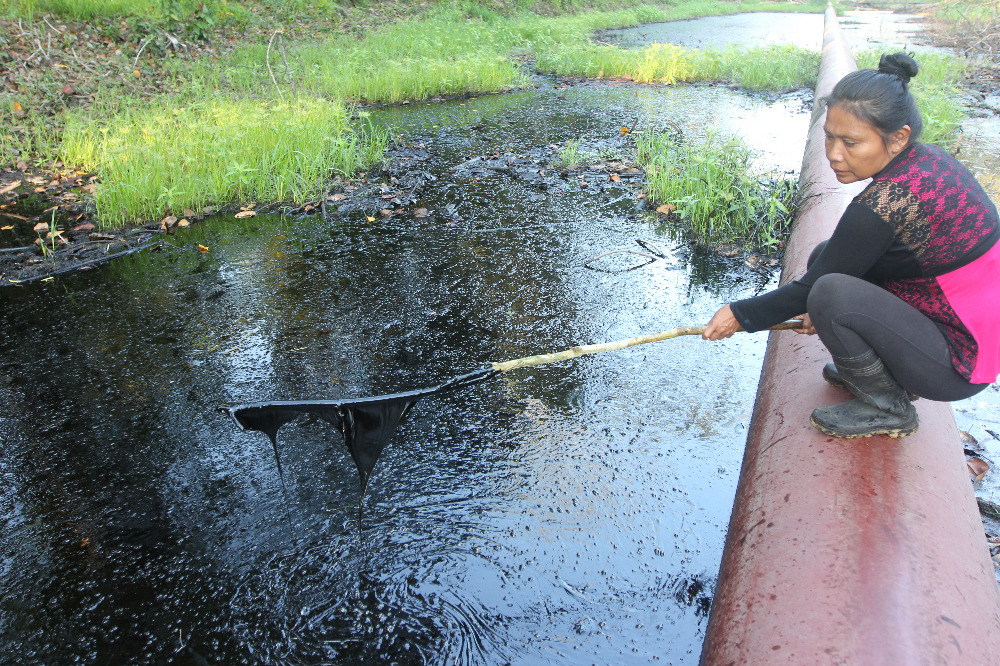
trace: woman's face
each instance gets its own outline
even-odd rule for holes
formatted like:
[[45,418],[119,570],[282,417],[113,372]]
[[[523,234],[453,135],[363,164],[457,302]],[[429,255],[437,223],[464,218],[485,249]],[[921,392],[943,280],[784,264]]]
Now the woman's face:
[[827,108],[827,116],[824,126],[826,156],[839,182],[844,183],[852,183],[870,178],[882,170],[908,143],[910,132],[909,126],[905,126],[894,134],[886,141],[872,125],[860,119],[852,113],[837,106],[832,106]]

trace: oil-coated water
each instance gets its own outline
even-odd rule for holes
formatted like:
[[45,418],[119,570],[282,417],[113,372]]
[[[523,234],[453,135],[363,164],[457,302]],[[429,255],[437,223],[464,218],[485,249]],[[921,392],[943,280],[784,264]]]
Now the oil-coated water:
[[[425,168],[438,179],[420,193],[430,216],[382,218],[372,211],[294,219],[263,215],[250,221],[207,221],[155,251],[64,280],[1,292],[0,377],[2,612],[2,653],[38,663],[163,663],[180,657],[224,663],[567,663],[697,659],[728,519],[765,338],[746,334],[718,345],[687,338],[504,375],[456,394],[422,399],[382,456],[369,484],[362,533],[356,528],[358,477],[338,435],[319,419],[286,424],[279,436],[288,495],[286,504],[267,437],[238,430],[216,407],[266,400],[361,397],[429,386],[498,361],[705,322],[720,304],[764,288],[773,278],[662,234],[629,187],[580,189],[575,180],[544,190],[503,173],[469,176],[454,168],[476,155],[528,149],[577,138],[615,137],[626,120],[646,129],[672,124],[688,132],[753,124],[751,137],[772,169],[795,169],[808,116],[800,95],[763,102],[720,87],[546,87],[538,91],[381,111],[373,117],[431,152]],[[589,271],[583,264],[608,251],[640,248],[637,239],[648,240],[665,255],[632,272],[632,255],[610,255]]]

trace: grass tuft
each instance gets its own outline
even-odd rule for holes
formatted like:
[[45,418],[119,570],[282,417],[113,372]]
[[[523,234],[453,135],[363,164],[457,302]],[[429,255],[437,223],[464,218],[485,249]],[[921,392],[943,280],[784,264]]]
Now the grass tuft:
[[648,198],[654,203],[675,206],[673,215],[685,221],[698,239],[709,244],[740,242],[754,249],[777,250],[785,234],[792,215],[798,185],[794,179],[776,178],[753,172],[753,151],[737,137],[726,137],[719,134],[709,134],[695,141],[682,141],[672,134],[647,133],[637,136],[636,143],[639,163],[646,169]]
[[164,214],[181,214],[186,207],[196,211],[207,205],[235,203],[296,201],[300,203],[320,195],[333,175],[348,176],[383,158],[389,136],[382,132],[357,130],[349,125],[344,106],[319,99],[297,99],[289,103],[222,100],[213,97],[204,101],[174,105],[169,103],[138,109],[126,107],[106,120],[90,115],[71,118],[62,145],[62,160],[97,171],[102,179],[93,197],[99,221],[108,227],[140,219],[157,219]]

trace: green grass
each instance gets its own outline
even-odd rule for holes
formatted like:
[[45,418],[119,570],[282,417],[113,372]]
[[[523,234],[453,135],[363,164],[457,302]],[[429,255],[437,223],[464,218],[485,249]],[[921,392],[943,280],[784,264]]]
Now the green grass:
[[215,16],[220,16],[243,11],[238,1],[218,0],[5,0],[4,13],[8,16],[19,18],[31,18],[40,14],[48,14],[73,20],[90,20],[101,18],[133,17],[151,20],[186,17],[199,12]]
[[[420,17],[402,20],[359,38],[337,37],[288,46],[282,55],[270,40],[239,47],[218,62],[202,61],[185,81],[202,81],[213,87],[255,94],[277,95],[275,78],[282,95],[293,89],[365,103],[395,103],[453,94],[494,92],[530,84],[527,70],[515,57],[534,58],[536,71],[577,76],[629,76],[637,81],[722,80],[756,89],[808,85],[811,78],[802,71],[818,61],[818,56],[788,49],[726,50],[708,57],[665,44],[634,52],[593,43],[591,36],[597,29],[739,11],[768,10],[802,10],[806,6],[786,3],[729,3],[703,0],[675,5],[639,5],[624,9],[547,17],[528,12],[507,16],[473,3],[442,4],[433,7]],[[785,62],[767,65],[750,63],[755,57],[776,58]]]
[[344,106],[318,99],[302,98],[287,102],[210,99],[185,104],[173,99],[147,108],[124,108],[105,121],[100,111],[71,118],[62,145],[63,161],[99,171],[102,180],[94,196],[98,220],[107,227],[140,219],[156,219],[168,213],[181,214],[186,207],[197,211],[206,205],[258,202],[305,201],[321,195],[334,175],[349,176],[383,157],[388,137],[383,133],[360,131],[349,125]]
[[649,133],[637,136],[636,143],[639,163],[646,169],[648,198],[655,204],[671,204],[677,208],[671,215],[683,220],[700,240],[711,244],[741,242],[752,249],[776,250],[787,231],[798,186],[793,179],[775,178],[755,172],[752,166],[754,154],[740,139],[713,134],[691,141],[681,141],[673,135]]
[[[51,123],[25,123],[30,129],[17,135],[0,132],[0,146],[6,154],[39,155],[98,171],[102,181],[94,200],[102,223],[109,225],[151,218],[188,207],[246,201],[303,200],[315,196],[332,173],[348,174],[380,158],[385,139],[350,128],[342,102],[397,103],[446,95],[492,92],[531,85],[531,64],[537,72],[593,77],[627,77],[639,82],[721,81],[752,90],[778,90],[813,85],[820,55],[790,46],[695,50],[663,44],[630,51],[595,43],[591,35],[598,29],[743,11],[819,11],[824,3],[738,3],[704,0],[673,4],[646,4],[579,12],[585,3],[518,1],[511,5],[452,2],[400,5],[398,14],[415,14],[355,37],[344,35],[294,42],[283,35],[271,42],[272,28],[227,51],[193,61],[146,54],[171,68],[164,80],[173,95],[129,104],[109,103],[121,92],[99,92],[95,104],[102,111],[68,112],[61,151]],[[172,11],[225,23],[251,6],[273,12],[275,29],[287,18],[341,14],[333,0],[209,1],[202,10],[194,0],[12,0],[11,7],[81,16],[91,11],[161,19]],[[928,141],[948,136],[962,116],[952,94],[956,70],[943,65],[918,78],[913,90],[921,96]],[[655,193],[651,196],[680,201],[682,214],[714,236],[727,235],[726,226],[714,229],[719,211],[736,205],[729,201],[701,204],[701,194]],[[727,182],[756,207],[761,187],[751,187],[757,178],[746,174]],[[742,221],[734,224],[739,233],[757,233],[763,245],[776,241]],[[673,168],[657,157],[648,164],[653,172],[667,174]],[[674,156],[695,146],[663,146],[660,151]],[[525,11],[530,7],[543,7],[554,16]],[[709,155],[714,138],[696,150]],[[725,179],[711,170],[698,178]],[[562,160],[574,159],[568,145]],[[585,6],[613,5],[603,0]]]
[[539,55],[537,67],[542,71],[564,76],[582,76],[590,78],[626,78],[637,82],[673,84],[679,81],[705,81],[730,83],[752,91],[776,90],[814,86],[818,68],[820,53],[788,45],[744,49],[731,47],[721,49],[686,49],[672,44],[653,44],[642,49],[628,50],[596,44],[590,44],[579,48],[566,47],[550,49]]
[[460,13],[449,9],[418,20],[404,20],[370,34],[360,40],[342,37],[291,46],[286,49],[288,68],[286,73],[284,58],[273,44],[269,55],[267,43],[243,46],[219,63],[204,62],[194,70],[193,79],[210,80],[211,85],[247,93],[277,95],[273,74],[284,95],[291,90],[364,102],[395,103],[452,94],[493,92],[528,84],[529,78],[509,56],[515,43],[494,28],[482,22],[468,20]]
[[158,10],[159,0],[6,0],[2,15],[18,18],[33,18],[37,15],[45,13],[77,20],[89,20],[99,17],[138,16],[151,16],[152,12]]

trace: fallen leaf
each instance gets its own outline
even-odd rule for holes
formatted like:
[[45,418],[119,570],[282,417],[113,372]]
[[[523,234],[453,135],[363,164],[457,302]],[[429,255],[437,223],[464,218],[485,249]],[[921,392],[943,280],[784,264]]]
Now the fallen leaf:
[[40,233],[45,233],[49,231],[49,225],[44,222],[40,222],[33,226],[33,231]]
[[17,188],[22,184],[22,180],[18,180],[3,186],[0,190],[0,194],[5,194]]
[[91,231],[96,228],[94,224],[87,222],[75,226],[72,231]]
[[187,218],[188,217],[196,217],[197,215],[194,211],[188,208],[185,208],[183,212],[183,216]]
[[622,179],[621,178],[617,173],[612,173],[610,177],[610,180],[614,182],[618,182]]
[[326,198],[330,201],[341,201],[347,199],[346,195],[339,193],[335,193],[337,194],[330,195]]
[[428,209],[422,207],[418,208],[414,211],[414,217],[419,218],[423,218],[428,217],[429,213]]
[[976,482],[981,481],[990,470],[989,464],[977,457],[971,457],[967,459],[967,466],[971,479]]
[[385,217],[391,216],[394,212],[390,209],[380,209],[380,214]]
[[201,244],[198,244],[198,248],[202,253],[206,253],[209,251],[209,247],[206,246]]
[[962,444],[966,447],[973,448],[979,448],[977,439],[969,433],[965,431],[960,431],[960,440]]
[[0,230],[4,231],[13,230],[13,225],[9,225],[1,227],[0,226]]
[[167,216],[161,220],[160,225],[162,229],[166,229],[171,227],[175,225],[178,219],[176,216]]
[[376,218],[372,216],[366,216],[366,218],[369,223],[374,222]]
[[190,226],[190,222],[185,218],[178,221],[176,226],[179,228],[187,228]]
[[69,84],[67,84],[62,87],[62,93],[65,95],[73,95],[75,91],[74,90]]
[[734,258],[742,252],[741,246],[734,244],[723,244],[716,247],[716,252],[721,256],[728,258]]
[[236,219],[240,219],[253,217],[257,215],[257,212],[252,210],[243,210],[238,213],[235,216]]
[[668,215],[676,211],[676,205],[667,203],[657,207],[656,212],[664,215]]

